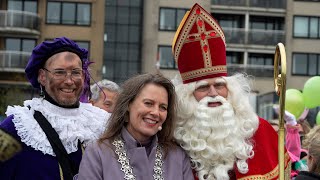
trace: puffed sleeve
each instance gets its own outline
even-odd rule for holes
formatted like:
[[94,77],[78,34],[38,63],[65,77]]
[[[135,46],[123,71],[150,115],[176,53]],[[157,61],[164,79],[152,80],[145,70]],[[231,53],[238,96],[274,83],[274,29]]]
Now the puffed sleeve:
[[22,149],[22,144],[20,140],[17,135],[14,125],[12,121],[13,117],[13,115],[11,115],[0,123],[0,179],[15,179],[16,170],[19,163],[19,161]]

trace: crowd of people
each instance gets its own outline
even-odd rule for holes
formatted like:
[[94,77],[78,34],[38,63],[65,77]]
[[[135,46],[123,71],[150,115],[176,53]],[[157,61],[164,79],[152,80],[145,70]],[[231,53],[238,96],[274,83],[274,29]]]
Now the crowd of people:
[[[158,73],[147,73],[131,77],[120,86],[110,80],[104,80],[90,84],[88,51],[80,47],[73,41],[65,37],[56,38],[52,41],[44,41],[34,48],[25,71],[27,77],[33,87],[39,89],[39,97],[24,101],[23,106],[9,106],[6,112],[7,117],[0,125],[0,180],[39,179],[51,180],[61,179],[70,180],[77,179],[82,180],[125,179],[130,180],[171,179],[192,180],[279,179],[278,142],[278,134],[268,121],[258,116],[248,102],[251,89],[249,75],[238,73],[228,76],[226,60],[226,43],[223,31],[213,16],[196,3],[185,15],[175,35],[172,46],[173,56],[178,66],[179,74],[171,80]],[[290,113],[286,111],[286,143],[284,169],[287,179],[320,179],[320,127],[316,126],[305,136],[301,147],[299,131],[301,127]]]

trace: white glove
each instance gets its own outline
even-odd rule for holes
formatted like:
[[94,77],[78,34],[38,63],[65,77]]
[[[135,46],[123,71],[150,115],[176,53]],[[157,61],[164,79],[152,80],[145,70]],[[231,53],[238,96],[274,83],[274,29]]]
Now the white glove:
[[[294,115],[287,111],[285,111],[284,116],[284,120],[285,120],[287,125],[290,125],[295,126],[297,123],[296,119]],[[277,114],[279,115],[279,106],[275,106],[277,105],[273,106],[274,109]]]
[[296,119],[294,115],[287,111],[285,111],[284,118],[284,119],[286,122],[286,124],[294,126],[298,124],[297,123]]

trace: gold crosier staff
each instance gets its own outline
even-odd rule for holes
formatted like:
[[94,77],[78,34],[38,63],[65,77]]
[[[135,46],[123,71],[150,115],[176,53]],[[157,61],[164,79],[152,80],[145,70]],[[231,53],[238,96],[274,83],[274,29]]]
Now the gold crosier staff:
[[[274,80],[275,90],[278,96],[280,96],[279,101],[279,121],[278,142],[278,149],[279,171],[279,180],[284,180],[285,178],[285,170],[284,149],[284,143],[285,139],[284,130],[284,119],[285,103],[286,81],[286,54],[284,45],[282,43],[278,43],[276,47],[274,59]],[[281,71],[279,71],[279,66],[281,66]]]

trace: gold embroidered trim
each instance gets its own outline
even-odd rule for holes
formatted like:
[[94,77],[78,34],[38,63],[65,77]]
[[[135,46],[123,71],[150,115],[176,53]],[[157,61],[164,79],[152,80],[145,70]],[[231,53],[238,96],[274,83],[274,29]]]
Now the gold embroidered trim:
[[4,162],[5,161],[11,158],[22,149],[21,144],[14,138],[11,135],[0,129],[0,161]]
[[[273,170],[268,173],[267,173],[263,175],[252,175],[237,179],[240,180],[268,180],[273,179],[279,176],[279,163]],[[285,180],[290,180],[291,164],[289,155],[286,151],[285,158],[285,162],[287,162],[287,165],[285,171]]]
[[184,16],[180,23],[178,28],[177,29],[176,33],[175,33],[172,45],[172,52],[174,55],[174,48],[177,41],[178,35],[179,35],[182,28],[185,23],[186,20],[189,15],[190,11],[187,11]]
[[[205,34],[205,39],[201,41],[200,39],[200,41],[202,54],[204,63],[204,67],[211,67],[212,65],[211,59],[211,55],[209,46],[207,38],[207,35],[205,33],[206,31],[204,23],[201,27],[199,26],[197,26],[198,32],[201,34]],[[203,21],[203,19],[199,16],[197,19],[197,21]],[[207,51],[205,51],[203,47],[206,46],[207,46]]]
[[[187,39],[185,40],[185,44],[188,43],[196,41],[200,41],[201,38],[199,33],[194,33],[192,34],[191,34],[187,37],[193,36],[194,38],[194,40],[191,40]],[[206,35],[206,39],[219,38],[220,38],[220,35],[218,34],[215,35],[217,36],[211,37],[209,34],[213,32],[214,33],[216,33],[216,31],[212,30],[211,31],[207,31],[203,33]]]
[[[201,9],[202,8],[198,6],[198,7],[194,8],[194,11],[189,13],[189,16],[186,21],[184,21],[180,22],[185,24],[181,30],[181,33],[180,38],[177,39],[176,44],[177,44],[175,49],[174,56],[175,61],[177,62],[178,58],[179,53],[180,54],[182,46],[185,42],[189,33],[198,17],[201,17],[201,19],[209,24],[215,29],[222,39],[225,45],[225,38],[224,34],[222,30],[216,21],[212,19],[211,15]],[[198,8],[201,10],[199,15],[197,14],[196,13],[197,8]]]
[[205,68],[199,69],[192,71],[191,71],[184,73],[181,74],[182,79],[185,80],[193,79],[199,77],[201,77],[207,75],[222,73],[226,73],[227,71],[227,67],[224,65],[220,66],[216,66]]
[[289,157],[287,158],[289,159],[285,159],[285,162],[289,161],[287,167],[285,169],[285,173],[284,171],[285,175],[285,180],[291,180],[291,176],[290,178],[291,174],[291,163],[290,158],[288,153],[287,152],[287,157],[285,158]]
[[60,163],[58,163],[59,167],[59,171],[60,177],[61,180],[64,180],[62,168],[61,169]]

